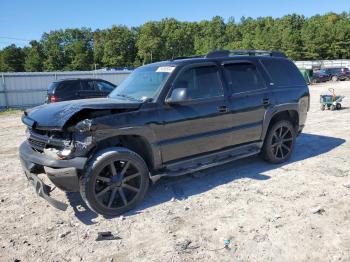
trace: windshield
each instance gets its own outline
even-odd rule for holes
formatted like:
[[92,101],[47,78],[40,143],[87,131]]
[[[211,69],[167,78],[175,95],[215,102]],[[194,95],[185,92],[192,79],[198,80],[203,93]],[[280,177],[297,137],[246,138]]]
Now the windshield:
[[120,97],[124,97],[130,99],[141,100],[143,101],[150,98],[154,98],[160,88],[164,83],[167,79],[175,67],[165,66],[145,66],[137,69],[125,80],[108,96],[112,98]]

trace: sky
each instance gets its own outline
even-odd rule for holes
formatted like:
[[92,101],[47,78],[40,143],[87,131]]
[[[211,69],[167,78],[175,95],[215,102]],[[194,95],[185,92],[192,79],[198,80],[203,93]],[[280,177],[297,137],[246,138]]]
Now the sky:
[[27,45],[31,39],[39,40],[44,32],[58,29],[87,27],[93,29],[102,29],[117,25],[138,26],[150,20],[157,21],[163,18],[172,17],[182,21],[198,21],[211,18],[217,15],[222,16],[226,21],[233,16],[237,22],[242,16],[255,18],[261,16],[279,17],[292,13],[302,14],[308,17],[318,14],[324,14],[328,12],[350,12],[350,0],[244,0],[163,0],[86,0],[62,0],[58,1],[48,0],[1,0],[0,31],[0,49],[12,43],[21,46]]

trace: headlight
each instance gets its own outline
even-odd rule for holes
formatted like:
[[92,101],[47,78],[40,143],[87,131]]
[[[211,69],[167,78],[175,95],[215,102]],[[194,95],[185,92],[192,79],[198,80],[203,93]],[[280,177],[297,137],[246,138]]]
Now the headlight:
[[72,154],[74,150],[72,149],[74,148],[64,148],[64,149],[57,152],[57,156],[61,159],[65,159],[70,158],[70,157]]
[[30,132],[29,128],[26,128],[25,133],[26,138],[29,139],[31,135]]

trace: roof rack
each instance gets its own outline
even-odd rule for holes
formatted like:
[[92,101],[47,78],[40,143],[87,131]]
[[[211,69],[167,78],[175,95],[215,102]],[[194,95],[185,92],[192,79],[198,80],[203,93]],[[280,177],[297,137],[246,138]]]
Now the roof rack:
[[281,57],[286,58],[287,56],[282,52],[276,51],[256,50],[216,50],[218,51],[213,51],[208,53],[206,56],[206,58],[221,58],[235,56],[243,55],[254,56],[264,56]]
[[199,55],[195,56],[187,56],[177,57],[170,60],[179,60],[183,59],[198,58],[202,58],[205,56]]

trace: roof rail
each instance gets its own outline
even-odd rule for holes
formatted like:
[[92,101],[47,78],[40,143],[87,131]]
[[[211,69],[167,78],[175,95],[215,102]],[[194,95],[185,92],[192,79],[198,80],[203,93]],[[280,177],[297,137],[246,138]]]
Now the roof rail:
[[205,57],[201,55],[197,55],[195,56],[186,56],[178,57],[171,59],[171,61],[176,60],[186,59],[195,58],[201,58]]
[[221,58],[235,56],[243,55],[254,56],[264,56],[281,57],[286,58],[287,56],[282,52],[276,51],[256,50],[216,50],[218,51],[213,51],[208,53],[206,56],[206,58]]

